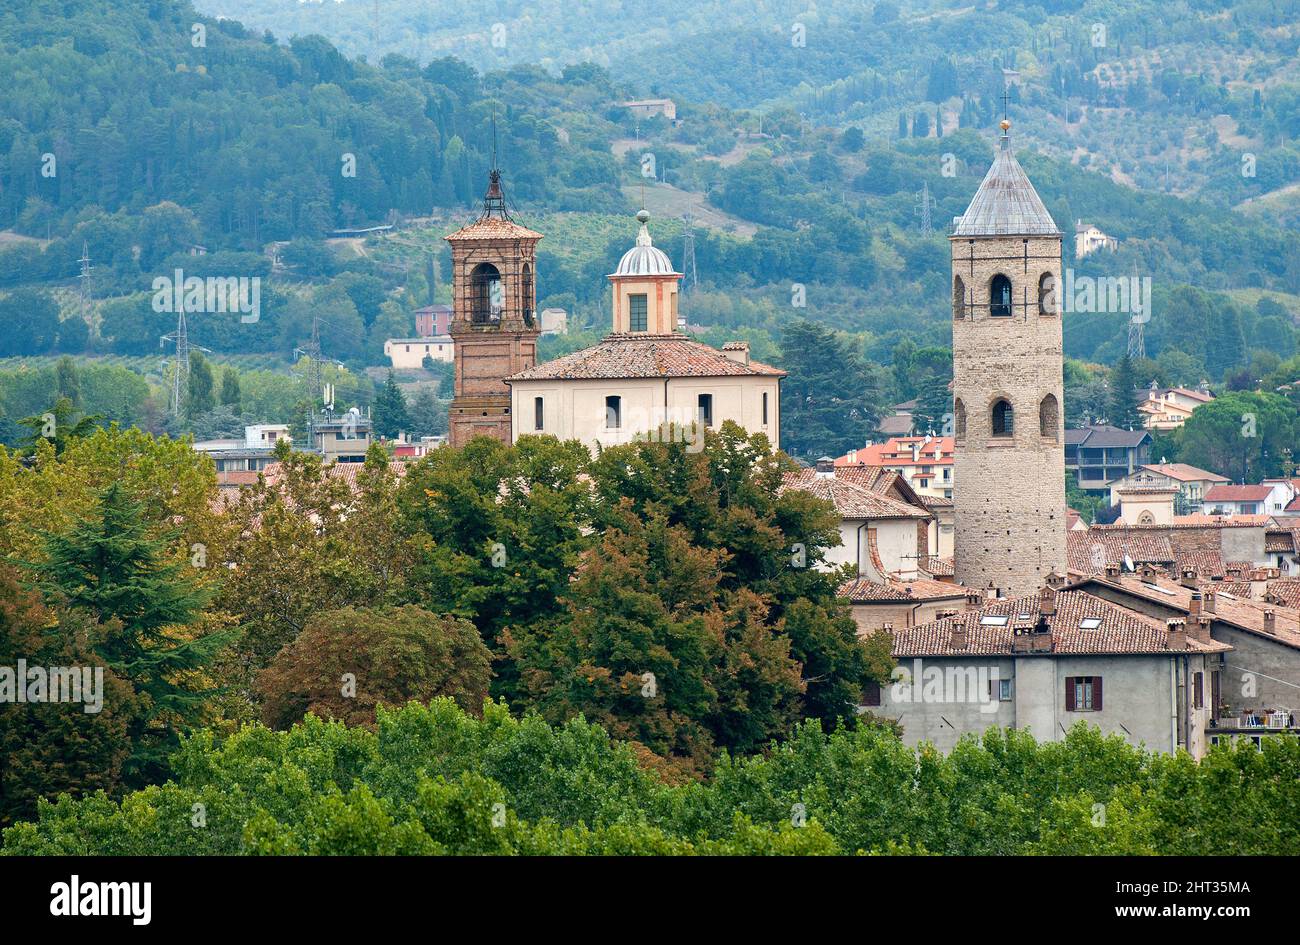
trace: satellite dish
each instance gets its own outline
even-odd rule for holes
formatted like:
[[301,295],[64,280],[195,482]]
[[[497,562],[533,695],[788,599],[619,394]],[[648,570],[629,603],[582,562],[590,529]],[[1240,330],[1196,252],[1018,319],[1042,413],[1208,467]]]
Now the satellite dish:
[[1129,572],[1133,572],[1136,570],[1134,563],[1128,554],[1125,554],[1123,563],[1124,565],[1124,569]]

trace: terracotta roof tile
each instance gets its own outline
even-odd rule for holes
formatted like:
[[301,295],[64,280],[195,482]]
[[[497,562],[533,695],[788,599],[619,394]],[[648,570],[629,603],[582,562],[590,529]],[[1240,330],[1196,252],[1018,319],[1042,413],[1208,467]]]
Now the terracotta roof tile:
[[666,377],[787,376],[780,369],[752,360],[747,365],[709,346],[678,334],[658,335],[612,333],[594,346],[536,366],[506,378],[507,382],[534,380],[573,379],[621,379]]
[[904,518],[927,519],[931,516],[925,509],[919,508],[837,476],[820,475],[813,469],[803,469],[786,474],[781,490],[795,489],[807,492],[817,497],[831,502],[841,517],[855,519],[891,519]]
[[848,581],[837,592],[840,597],[858,603],[894,601],[950,599],[964,599],[968,589],[960,585],[921,578],[909,581],[892,580],[888,582],[876,582],[862,577]]
[[[1049,655],[1137,655],[1169,652],[1169,632],[1164,622],[1141,614],[1080,590],[1062,590],[1054,594],[1055,613],[1044,618],[1051,632],[1053,647]],[[1011,655],[1014,632],[1036,626],[1040,618],[1040,599],[1038,593],[1018,598],[990,601],[980,608],[911,628],[894,628],[892,655],[896,658],[973,654],[992,656]],[[1205,644],[1188,638],[1188,650],[1195,652],[1220,652],[1231,648],[1219,643]],[[965,630],[965,647],[952,647],[952,631],[956,626]],[[1086,617],[1101,621],[1096,629],[1082,630],[1081,623]],[[993,625],[992,620],[1005,617],[1005,624]]]

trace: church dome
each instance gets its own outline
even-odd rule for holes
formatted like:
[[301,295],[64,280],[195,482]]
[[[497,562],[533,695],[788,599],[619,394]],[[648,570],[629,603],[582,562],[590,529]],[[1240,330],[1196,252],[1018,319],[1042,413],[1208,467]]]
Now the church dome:
[[612,276],[628,277],[678,275],[667,255],[659,249],[653,246],[647,225],[649,213],[643,209],[637,215],[637,219],[640,223],[640,231],[636,240],[636,245],[625,253]]

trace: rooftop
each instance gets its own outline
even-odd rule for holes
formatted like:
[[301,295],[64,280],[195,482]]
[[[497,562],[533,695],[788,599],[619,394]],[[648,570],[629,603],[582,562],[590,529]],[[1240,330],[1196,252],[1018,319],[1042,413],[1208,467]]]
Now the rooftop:
[[839,476],[817,474],[815,469],[807,468],[785,474],[782,490],[797,489],[831,502],[842,518],[851,519],[930,519],[930,515],[925,509],[905,502]]
[[753,360],[745,363],[711,347],[678,334],[611,333],[600,342],[588,348],[536,366],[506,378],[507,382],[535,380],[572,379],[618,379],[686,377],[760,376],[784,377],[784,371]]
[[1003,131],[993,162],[965,213],[956,220],[952,235],[956,237],[1001,236],[1007,235],[1028,236],[1061,236],[1060,231],[1011,150],[1008,129],[1010,123],[1004,120],[1002,124]]

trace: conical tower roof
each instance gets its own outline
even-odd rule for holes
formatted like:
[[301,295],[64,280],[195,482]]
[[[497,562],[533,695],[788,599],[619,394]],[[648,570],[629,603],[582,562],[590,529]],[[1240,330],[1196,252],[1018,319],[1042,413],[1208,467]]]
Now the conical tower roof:
[[952,235],[957,237],[1008,236],[1058,236],[1062,234],[1011,150],[1008,131],[1010,123],[1004,119],[997,153],[991,166],[964,215],[956,220]]

